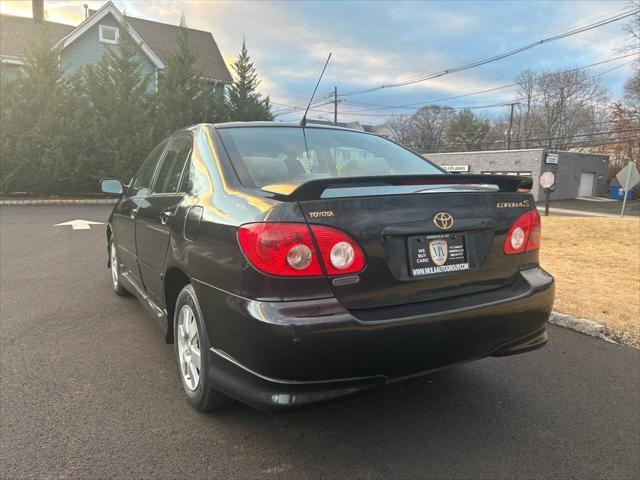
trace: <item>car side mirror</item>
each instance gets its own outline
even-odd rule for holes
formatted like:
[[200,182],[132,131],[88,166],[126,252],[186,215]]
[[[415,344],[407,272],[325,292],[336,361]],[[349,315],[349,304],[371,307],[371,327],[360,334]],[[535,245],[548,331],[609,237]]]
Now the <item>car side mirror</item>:
[[124,187],[120,181],[116,179],[101,179],[100,182],[101,192],[112,195],[122,195],[124,191]]

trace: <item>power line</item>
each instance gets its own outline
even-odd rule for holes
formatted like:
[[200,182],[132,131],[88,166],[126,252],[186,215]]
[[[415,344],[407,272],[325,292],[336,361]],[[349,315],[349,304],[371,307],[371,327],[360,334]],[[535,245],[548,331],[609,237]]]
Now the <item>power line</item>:
[[[387,117],[391,116],[404,117],[413,115],[416,111],[410,113],[400,114],[368,113],[386,110],[387,108],[375,108],[371,109],[349,110],[341,111],[348,116],[381,117]],[[638,51],[605,60],[559,72],[552,72],[551,75],[564,74],[584,69],[637,55],[640,51]],[[475,106],[449,107],[453,110],[476,109],[494,108],[499,107],[508,106],[514,101],[508,101],[489,105]],[[630,64],[636,60],[629,61],[593,75],[589,78],[595,78]],[[311,109],[319,113],[333,113],[326,110],[321,110],[318,108],[326,105],[333,104],[333,100],[317,105]],[[430,100],[433,102],[450,98],[459,98],[474,95],[483,91],[456,96]],[[520,97],[515,101],[525,100],[525,97]],[[533,95],[534,97],[539,96],[543,93],[541,92]],[[395,107],[387,104],[388,109],[392,109]],[[352,104],[356,103],[347,99],[341,101],[348,101]],[[291,113],[296,110],[292,110],[285,113]],[[509,86],[514,86],[518,84],[513,84]],[[358,103],[363,106],[366,104]]]
[[[387,117],[391,116],[400,117],[406,117],[414,115],[417,111],[417,110],[410,113],[396,114],[374,113],[366,113],[372,111],[385,110],[383,109],[363,109],[361,110],[345,110],[342,113],[352,116],[377,117]],[[475,106],[452,107],[446,106],[450,109],[456,111],[470,109],[468,110],[502,107],[509,106],[513,103],[518,103],[521,101],[526,100],[526,97],[519,97],[514,100],[487,105]],[[593,75],[588,78],[595,78],[625,66],[634,62],[635,60],[630,61]],[[561,72],[559,74],[567,73],[589,67],[590,66],[585,66]],[[614,60],[612,59],[604,61],[589,65],[591,66],[601,64]],[[541,95],[545,92],[539,92],[532,95],[532,99]],[[615,58],[618,59],[634,55],[638,54],[634,52],[634,53]],[[317,111],[326,113],[326,111],[318,110]],[[551,75],[557,74],[559,73],[551,73]]]
[[[468,97],[499,90],[518,86],[518,82],[459,95],[425,100],[409,104],[399,105],[390,105],[361,102],[345,99],[340,100],[355,106],[367,106],[378,107],[368,109],[343,111],[343,113],[353,116],[361,114],[368,117],[367,112],[380,111],[395,109],[406,109],[418,106],[431,104],[437,102]],[[633,51],[633,52],[593,63],[559,72],[561,74],[565,74],[608,63],[625,58],[638,55],[639,51]],[[294,105],[276,102],[270,102],[274,105],[285,107],[284,108],[273,110],[274,116],[278,116],[292,114],[307,107],[304,105]],[[312,103],[312,110],[334,103],[336,99],[330,100],[334,92],[329,92]],[[622,64],[594,75],[592,77],[597,77],[618,69],[635,62],[635,59],[630,62],[626,62]],[[492,105],[485,108],[492,108],[496,106],[505,106],[502,104],[497,105]],[[461,107],[462,109],[467,108],[484,108],[482,107]],[[405,116],[410,114],[403,114],[399,116]],[[374,115],[377,116],[389,116],[387,115]],[[325,113],[331,112],[321,111]]]
[[348,96],[359,95],[385,89],[409,85],[450,74],[474,68],[506,58],[541,45],[597,28],[626,18],[640,12],[640,8],[635,8],[590,24],[560,33],[513,49],[487,58],[456,67],[429,74],[425,74],[402,81],[370,88],[342,93],[343,97]]
[[[459,95],[425,100],[409,104],[399,105],[388,105],[353,101],[345,98],[344,101],[356,106],[367,106],[380,107],[363,110],[364,111],[371,111],[391,109],[399,109],[412,108],[418,106],[426,105],[438,102],[468,97],[517,86],[520,85],[517,82],[509,84]],[[565,74],[608,63],[632,56],[637,56],[640,50],[631,53],[615,57],[587,65],[566,70],[558,73]],[[602,75],[614,70],[625,66],[634,62],[635,59],[630,62],[626,62],[611,69],[598,73],[594,77]]]
[[[589,137],[593,137],[633,132],[640,132],[640,128],[633,128],[614,131],[609,131],[595,132],[571,135],[547,137],[535,138],[525,138],[517,140],[512,140],[511,143],[524,143],[547,142],[556,140],[571,139]],[[569,145],[574,144],[585,143],[600,142],[604,145],[615,143],[624,143],[628,140],[618,138],[614,139],[604,139],[588,140],[578,140],[577,142],[571,141],[566,143]],[[504,141],[498,141],[496,142],[487,142],[475,143],[474,147],[494,146],[505,143]],[[439,153],[437,152],[426,152],[429,153]]]
[[588,137],[602,135],[610,135],[622,133],[632,132],[636,132],[640,131],[640,128],[633,128],[629,129],[625,129],[613,131],[607,131],[587,133],[570,135],[541,138],[525,139],[517,140],[513,140],[514,142],[531,141],[538,141],[559,140],[569,138],[584,137]]
[[[297,110],[306,108],[306,104],[302,105],[294,105],[277,102],[271,102],[271,104],[286,107],[276,111],[276,113],[283,112],[287,110],[291,110],[292,112]],[[316,100],[311,105],[315,105],[325,100],[330,98],[333,94],[333,92],[329,92]]]
[[[582,148],[602,146],[610,146],[623,145],[628,142],[625,140],[587,140],[589,141],[570,142],[562,146],[562,148],[570,149],[575,148]],[[434,154],[441,153],[449,153],[443,148],[439,148],[438,150],[432,151],[425,151],[419,153],[422,155]],[[475,144],[474,147],[478,146],[481,149],[473,151],[488,151],[481,148],[484,145],[492,147],[497,147],[503,142],[495,142],[497,143],[485,144]],[[472,150],[466,150],[464,151],[455,151],[458,152],[469,152]],[[543,148],[541,147],[533,147],[536,148]]]
[[[393,115],[386,113],[367,113],[366,114],[367,110],[345,110],[340,113],[354,116],[377,117],[383,117],[396,116],[401,117],[412,116],[416,112]],[[506,101],[508,102],[503,102],[485,105],[476,106],[446,107],[454,111],[484,109],[501,107],[508,106],[514,101]],[[316,111],[326,113],[326,111],[316,109]]]
[[[307,107],[292,107],[292,108],[276,110],[272,113],[280,115],[294,113],[303,110]],[[313,110],[323,106],[328,105],[333,103],[333,101],[324,101],[328,99],[323,99],[313,103],[311,110]]]

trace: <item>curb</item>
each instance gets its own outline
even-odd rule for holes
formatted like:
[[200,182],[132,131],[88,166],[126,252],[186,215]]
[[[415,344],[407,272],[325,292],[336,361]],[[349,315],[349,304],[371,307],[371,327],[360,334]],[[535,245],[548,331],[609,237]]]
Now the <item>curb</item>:
[[553,311],[548,321],[549,323],[580,332],[587,335],[603,339],[612,343],[618,343],[606,336],[606,327],[598,322],[592,320],[574,317],[574,316]]
[[572,330],[597,338],[599,338],[607,342],[619,345],[624,345],[636,348],[640,348],[638,341],[633,336],[620,332],[614,331],[602,324],[593,320],[575,317],[574,316],[553,311],[548,319],[548,323]]
[[79,204],[83,205],[90,204],[113,204],[117,203],[118,199],[105,198],[91,199],[22,199],[0,200],[0,205],[56,205]]

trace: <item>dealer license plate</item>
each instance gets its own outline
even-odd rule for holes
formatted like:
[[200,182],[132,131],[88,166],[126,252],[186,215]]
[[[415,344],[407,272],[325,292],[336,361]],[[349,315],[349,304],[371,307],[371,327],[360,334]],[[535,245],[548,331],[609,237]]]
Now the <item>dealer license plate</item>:
[[428,276],[461,271],[469,270],[469,266],[465,250],[464,236],[457,234],[439,234],[437,235],[416,236],[408,238],[409,264],[409,269],[411,276]]

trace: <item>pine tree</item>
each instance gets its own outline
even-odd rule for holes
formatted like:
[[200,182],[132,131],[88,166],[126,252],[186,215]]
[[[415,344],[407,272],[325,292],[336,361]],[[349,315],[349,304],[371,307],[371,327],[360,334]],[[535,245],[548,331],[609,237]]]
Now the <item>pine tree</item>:
[[451,119],[445,131],[445,136],[447,143],[447,149],[450,151],[463,151],[482,150],[490,128],[489,120],[479,118],[469,109],[464,109]]
[[234,83],[229,87],[227,95],[227,105],[230,119],[236,121],[269,120],[273,120],[269,97],[263,97],[257,90],[260,82],[254,66],[248,54],[245,42],[243,41],[241,52],[232,67],[236,75]]
[[63,163],[64,159],[61,148],[65,133],[61,129],[60,115],[63,98],[64,86],[58,64],[58,51],[51,49],[52,41],[45,23],[27,49],[24,68],[19,71],[15,80],[9,81],[3,80],[1,85],[2,131],[0,150],[1,187],[3,191],[25,191],[33,193],[51,193],[56,191],[62,179]]
[[166,58],[166,68],[160,73],[158,91],[159,113],[165,122],[164,130],[168,133],[176,129],[202,120],[202,109],[201,105],[202,83],[196,70],[197,54],[189,47],[188,32],[183,15],[176,37],[176,48],[169,53]]
[[87,104],[90,111],[84,114],[87,124],[87,135],[91,146],[88,152],[86,172],[89,180],[93,182],[104,176],[113,176],[126,180],[130,179],[157,139],[158,133],[153,121],[157,114],[153,107],[152,96],[150,89],[152,77],[143,75],[143,67],[139,59],[139,47],[131,36],[125,19],[119,30],[118,46],[108,51],[97,65],[87,68],[84,73]]

